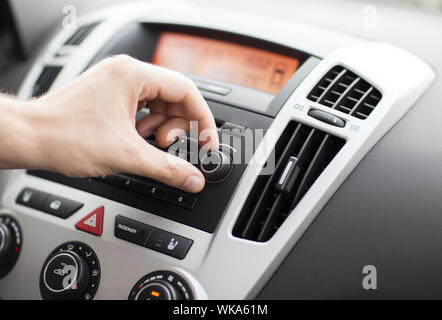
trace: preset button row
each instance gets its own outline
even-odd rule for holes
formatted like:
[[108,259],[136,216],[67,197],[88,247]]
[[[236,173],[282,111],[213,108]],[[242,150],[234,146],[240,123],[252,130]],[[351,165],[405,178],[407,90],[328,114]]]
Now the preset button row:
[[197,200],[195,197],[182,193],[167,190],[163,188],[159,187],[122,175],[109,175],[107,176],[98,178],[100,181],[132,191],[154,198],[161,200],[164,200],[170,203],[181,207],[186,208],[192,210]]

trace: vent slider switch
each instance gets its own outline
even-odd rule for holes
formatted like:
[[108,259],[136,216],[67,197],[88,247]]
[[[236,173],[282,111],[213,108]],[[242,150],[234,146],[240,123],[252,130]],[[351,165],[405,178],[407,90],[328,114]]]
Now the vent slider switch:
[[300,169],[297,162],[298,162],[298,158],[291,156],[288,161],[284,169],[275,186],[276,190],[287,195],[288,194],[289,194],[292,189],[294,184],[298,177],[301,170]]
[[316,119],[324,122],[331,125],[339,127],[345,127],[345,121],[340,118],[333,115],[327,112],[320,110],[316,109],[313,109],[309,110],[308,115]]

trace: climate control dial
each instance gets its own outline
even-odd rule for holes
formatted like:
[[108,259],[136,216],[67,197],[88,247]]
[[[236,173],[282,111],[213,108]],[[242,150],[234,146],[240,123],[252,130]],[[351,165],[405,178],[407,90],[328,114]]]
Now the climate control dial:
[[167,271],[156,271],[145,276],[135,284],[130,293],[128,299],[131,300],[193,300],[193,295],[185,279],[173,272]]
[[15,219],[8,215],[0,214],[0,279],[10,272],[14,266],[18,258],[19,254],[21,250],[22,242],[22,235],[20,227]]
[[53,251],[47,259],[43,267],[40,278],[40,291],[44,300],[89,300],[93,298],[98,288],[100,277],[100,268],[98,259],[95,253],[90,247],[83,243],[79,242],[69,242],[60,246]]

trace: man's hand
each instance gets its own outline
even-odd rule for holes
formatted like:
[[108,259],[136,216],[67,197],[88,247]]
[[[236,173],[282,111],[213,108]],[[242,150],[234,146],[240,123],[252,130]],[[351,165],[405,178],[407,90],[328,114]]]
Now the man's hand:
[[[207,105],[192,81],[179,73],[145,63],[126,56],[117,56],[104,60],[62,88],[35,100],[25,103],[21,116],[25,123],[21,126],[28,134],[29,142],[16,148],[23,148],[18,166],[26,168],[51,170],[73,177],[94,177],[120,172],[131,173],[152,178],[188,192],[199,192],[204,186],[204,178],[200,171],[187,162],[162,151],[148,144],[143,138],[157,131],[157,144],[162,147],[170,145],[176,136],[177,131],[189,130],[190,121],[198,121],[199,133],[204,130],[208,140],[199,143],[209,149],[218,149],[218,138],[214,119]],[[135,119],[136,113],[149,100],[150,115],[136,123]]]

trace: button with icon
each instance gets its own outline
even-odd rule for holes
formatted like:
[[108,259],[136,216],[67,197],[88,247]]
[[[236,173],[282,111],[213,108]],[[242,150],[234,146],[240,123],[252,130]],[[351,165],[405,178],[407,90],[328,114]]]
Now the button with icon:
[[83,206],[83,204],[78,202],[67,199],[53,195],[48,195],[48,196],[42,207],[40,209],[43,211],[61,218],[65,219],[67,218]]
[[17,203],[25,206],[33,208],[38,210],[42,210],[41,209],[48,195],[47,193],[41,192],[40,191],[28,188],[24,188],[20,193],[16,200]]
[[180,236],[163,230],[158,229],[154,229],[154,230],[149,237],[146,244],[147,248],[163,253],[179,259],[183,259],[186,255],[193,243],[193,241],[189,239]]
[[62,204],[63,203],[59,200],[54,200],[49,203],[49,205],[50,209],[55,210],[59,210]]
[[75,201],[53,195],[33,189],[29,188],[24,188],[20,193],[16,200],[16,203],[57,216],[58,217],[65,219],[81,208],[84,204]]
[[117,238],[128,241],[132,243],[144,246],[149,236],[153,229],[153,227],[144,224],[139,222],[120,215],[115,217],[115,223],[114,234]]

